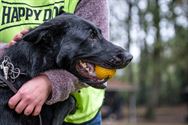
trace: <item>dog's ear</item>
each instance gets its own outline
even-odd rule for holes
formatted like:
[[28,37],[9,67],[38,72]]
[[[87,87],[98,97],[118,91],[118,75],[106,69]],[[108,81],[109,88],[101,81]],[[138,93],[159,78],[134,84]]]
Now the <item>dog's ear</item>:
[[[56,57],[56,63],[59,67],[62,67],[63,65],[66,65],[67,61],[70,62],[73,58],[77,49],[76,49],[77,46],[72,44],[73,43],[67,40],[61,41],[60,49],[57,55],[57,57]],[[66,41],[66,42],[63,42]],[[68,41],[68,42],[67,41]]]
[[23,37],[22,39],[25,41],[29,42],[33,42],[31,43],[36,44],[40,42],[41,41],[47,41],[45,40],[50,41],[51,39],[52,38],[50,32],[49,34],[50,31],[49,30],[50,26],[41,26],[39,27],[38,27],[32,30],[24,36]]
[[[64,63],[67,57],[68,59],[69,48],[65,46],[61,46],[58,54],[56,58],[56,64],[60,67],[64,66],[63,65],[63,61]],[[70,52],[70,54],[71,54],[71,53]]]

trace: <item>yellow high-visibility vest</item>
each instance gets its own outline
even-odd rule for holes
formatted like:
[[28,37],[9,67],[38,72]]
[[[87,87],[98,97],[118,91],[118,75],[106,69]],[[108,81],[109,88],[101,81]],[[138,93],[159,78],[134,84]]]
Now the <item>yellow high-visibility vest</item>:
[[[45,21],[53,18],[58,15],[60,11],[64,11],[70,13],[74,13],[76,7],[79,1],[80,0],[5,0],[0,0],[0,41],[8,43],[7,42],[11,41],[16,34],[24,29],[30,29],[35,27],[39,25]],[[104,90],[97,89],[90,87],[82,89],[81,88],[80,92],[76,92],[72,94],[75,98],[77,102],[76,105],[76,112],[73,114],[66,117],[65,121],[69,123],[77,123],[77,124],[89,121],[90,120],[95,117],[103,102],[104,94]]]

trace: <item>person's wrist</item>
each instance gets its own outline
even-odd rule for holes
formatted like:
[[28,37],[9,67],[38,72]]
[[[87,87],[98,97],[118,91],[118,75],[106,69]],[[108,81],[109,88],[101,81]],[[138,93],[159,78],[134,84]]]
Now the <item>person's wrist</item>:
[[46,74],[40,74],[39,76],[43,82],[43,84],[45,84],[47,88],[48,93],[48,97],[52,91],[52,85],[50,80]]

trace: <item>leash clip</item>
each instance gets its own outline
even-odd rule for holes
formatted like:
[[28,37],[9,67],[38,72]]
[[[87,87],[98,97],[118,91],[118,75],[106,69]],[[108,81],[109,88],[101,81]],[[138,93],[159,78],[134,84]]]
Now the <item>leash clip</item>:
[[8,79],[8,73],[9,67],[8,66],[4,66],[3,69],[4,77],[7,81]]
[[0,69],[4,71],[3,72],[4,77],[6,80],[11,79],[13,81],[17,78],[18,78],[21,73],[20,74],[20,69],[18,68],[14,68],[14,66],[11,62],[10,58],[7,56],[5,56],[3,61],[2,62],[0,66]]

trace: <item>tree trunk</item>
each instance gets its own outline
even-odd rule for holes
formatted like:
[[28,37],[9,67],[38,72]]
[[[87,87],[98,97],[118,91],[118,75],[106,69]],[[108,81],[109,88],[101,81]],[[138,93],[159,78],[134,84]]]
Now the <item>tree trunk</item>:
[[150,119],[154,119],[155,117],[155,110],[158,104],[159,94],[160,90],[161,78],[161,53],[162,49],[160,35],[160,26],[159,28],[160,18],[159,1],[157,0],[155,0],[155,5],[153,11],[153,18],[154,25],[157,31],[156,34],[156,39],[154,45],[152,56],[153,65],[152,74],[152,83],[149,94],[148,104],[148,108],[146,114],[146,118]]
[[[128,51],[130,51],[131,40],[130,36],[131,24],[132,19],[131,18],[132,12],[131,11],[132,7],[132,3],[131,0],[128,0],[127,2],[129,7],[128,8],[128,18],[126,23],[127,25],[127,35],[128,41],[126,45],[125,46]],[[132,65],[128,65],[127,69],[125,70],[128,72],[126,72],[128,80],[130,83],[133,83],[134,79],[133,81],[134,77],[133,79],[133,70]]]

